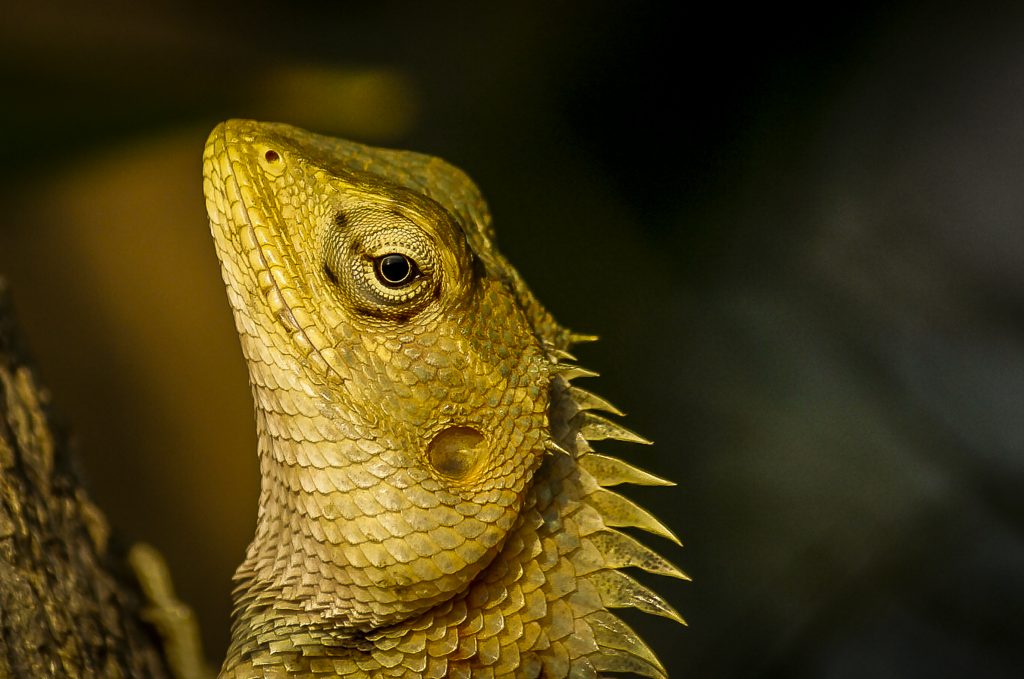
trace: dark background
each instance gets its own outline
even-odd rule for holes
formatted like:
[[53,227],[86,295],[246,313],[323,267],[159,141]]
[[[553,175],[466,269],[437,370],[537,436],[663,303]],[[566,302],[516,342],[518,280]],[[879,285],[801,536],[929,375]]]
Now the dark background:
[[141,3],[69,2],[7,6],[0,29],[0,180],[0,271],[9,281],[40,369],[76,439],[90,490],[123,539],[152,541],[167,555],[183,598],[199,611],[210,658],[220,661],[227,640],[230,579],[253,529],[258,482],[249,392],[203,211],[199,158],[207,130],[227,116],[280,120],[323,132],[441,155],[470,172],[489,198],[504,251],[563,324],[604,338],[580,351],[583,363],[603,373],[591,386],[631,414],[625,424],[656,440],[655,447],[615,449],[680,486],[629,492],[675,528],[688,547],[663,549],[695,582],[653,582],[689,620],[689,629],[644,616],[628,616],[677,677],[1019,677],[1024,663],[1024,10],[889,3],[826,11],[598,2],[519,3],[486,9],[460,3]]

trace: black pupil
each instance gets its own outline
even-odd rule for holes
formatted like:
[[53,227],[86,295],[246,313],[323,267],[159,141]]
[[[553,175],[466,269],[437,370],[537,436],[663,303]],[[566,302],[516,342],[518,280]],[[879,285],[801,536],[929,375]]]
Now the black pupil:
[[399,285],[405,283],[411,278],[412,272],[412,266],[410,260],[402,254],[388,254],[378,260],[378,271],[382,282],[388,285]]

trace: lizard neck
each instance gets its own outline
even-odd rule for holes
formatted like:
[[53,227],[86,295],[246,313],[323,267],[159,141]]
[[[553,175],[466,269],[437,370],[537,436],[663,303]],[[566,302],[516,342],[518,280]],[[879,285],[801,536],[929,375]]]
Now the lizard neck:
[[519,513],[526,490],[526,481],[499,491],[483,502],[469,502],[449,492],[422,464],[410,464],[410,453],[385,432],[358,425],[330,410],[322,399],[307,399],[255,387],[262,490],[255,536],[236,575],[236,609],[229,658],[244,658],[258,649],[260,638],[268,636],[317,649],[358,646],[365,634],[412,618],[462,593],[498,554]]

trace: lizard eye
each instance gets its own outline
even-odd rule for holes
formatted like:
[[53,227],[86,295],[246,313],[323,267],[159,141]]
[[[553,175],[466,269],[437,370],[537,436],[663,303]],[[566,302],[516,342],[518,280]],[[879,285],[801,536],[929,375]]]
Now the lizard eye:
[[361,314],[386,319],[408,320],[438,297],[443,269],[437,243],[429,233],[415,223],[391,210],[362,206],[337,215],[327,223],[321,246],[324,280],[336,289],[342,302]]
[[402,287],[414,280],[418,276],[419,272],[415,262],[405,255],[397,253],[390,253],[379,257],[374,260],[374,270],[377,278],[380,283],[390,288],[397,288]]

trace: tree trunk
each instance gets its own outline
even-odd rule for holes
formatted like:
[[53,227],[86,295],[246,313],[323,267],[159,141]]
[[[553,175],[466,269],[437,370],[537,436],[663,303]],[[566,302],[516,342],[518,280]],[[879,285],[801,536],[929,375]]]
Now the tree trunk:
[[108,549],[108,527],[102,514],[89,500],[73,469],[67,436],[54,430],[47,392],[38,385],[17,336],[4,283],[0,279],[0,677],[168,677],[155,632],[140,619],[140,596],[122,555],[113,555]]

